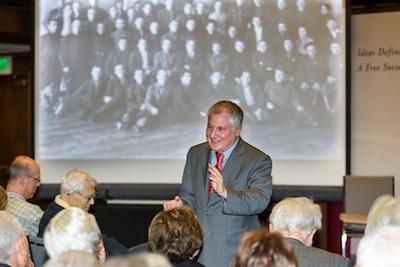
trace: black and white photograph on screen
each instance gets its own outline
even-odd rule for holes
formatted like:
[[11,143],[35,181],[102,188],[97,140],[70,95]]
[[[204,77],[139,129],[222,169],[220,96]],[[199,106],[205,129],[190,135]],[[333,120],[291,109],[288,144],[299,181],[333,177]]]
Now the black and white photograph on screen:
[[41,0],[39,4],[38,73],[38,157],[44,159],[183,159],[189,146],[205,139],[204,126],[207,119],[207,109],[214,102],[224,99],[231,100],[240,105],[244,112],[245,127],[242,135],[276,159],[342,159],[344,146],[345,74],[345,15],[343,1],[331,0]]

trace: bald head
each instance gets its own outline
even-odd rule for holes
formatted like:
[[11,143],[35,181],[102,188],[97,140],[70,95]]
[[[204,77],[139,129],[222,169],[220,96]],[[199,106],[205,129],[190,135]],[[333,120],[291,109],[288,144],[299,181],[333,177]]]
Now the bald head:
[[10,178],[7,185],[7,191],[12,192],[18,193],[26,199],[32,198],[35,193],[37,188],[40,184],[40,168],[38,164],[33,159],[28,156],[17,156],[12,162],[9,167],[9,174]]

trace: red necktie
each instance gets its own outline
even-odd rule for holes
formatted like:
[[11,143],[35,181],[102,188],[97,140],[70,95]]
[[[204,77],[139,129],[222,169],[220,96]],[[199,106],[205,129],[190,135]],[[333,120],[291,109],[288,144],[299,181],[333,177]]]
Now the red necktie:
[[[223,165],[222,165],[224,157],[224,154],[219,152],[216,152],[216,161],[217,161],[215,166],[219,171],[223,171],[222,170]],[[210,197],[211,194],[213,190],[212,186],[211,181],[209,181],[208,188],[208,196]]]

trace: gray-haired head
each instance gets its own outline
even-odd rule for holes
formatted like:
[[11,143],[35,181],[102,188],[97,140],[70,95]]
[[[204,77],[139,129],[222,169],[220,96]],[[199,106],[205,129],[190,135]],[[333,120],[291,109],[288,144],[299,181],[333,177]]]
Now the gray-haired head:
[[101,247],[101,234],[98,226],[96,220],[93,215],[88,213],[81,209],[76,207],[72,207],[63,210],[56,214],[50,221],[45,230],[44,237],[44,242],[46,250],[50,258],[58,258],[63,253],[70,250],[86,251],[95,255],[99,255]]
[[215,103],[210,107],[208,111],[207,116],[209,119],[211,114],[219,114],[223,112],[228,112],[231,116],[231,120],[232,126],[236,128],[241,126],[243,122],[243,112],[241,108],[235,103],[231,101],[226,100],[222,100]]
[[273,208],[269,218],[270,223],[272,224],[275,231],[311,231],[316,230],[321,228],[321,223],[322,215],[320,206],[316,204],[311,200],[307,198],[301,197],[289,198],[284,199],[275,205]]
[[400,236],[400,226],[384,226],[371,233],[364,236],[359,243],[357,251],[356,264],[357,267],[391,267],[400,266],[400,248],[399,244]]
[[94,188],[97,184],[97,183],[96,179],[86,172],[78,169],[74,169],[70,171],[63,177],[61,182],[60,193],[65,194],[69,193],[70,192],[82,192],[86,184],[91,184]]
[[393,197],[395,196],[385,194],[377,198],[372,205],[368,214],[367,223],[365,230],[365,234],[371,233],[380,228],[384,226],[400,226],[400,199]]
[[[0,262],[8,262],[12,258],[14,253],[15,245],[21,237],[26,239],[24,229],[18,220],[12,215],[6,211],[2,210],[0,212]],[[28,247],[25,248],[28,249]],[[28,253],[28,251],[25,252]]]

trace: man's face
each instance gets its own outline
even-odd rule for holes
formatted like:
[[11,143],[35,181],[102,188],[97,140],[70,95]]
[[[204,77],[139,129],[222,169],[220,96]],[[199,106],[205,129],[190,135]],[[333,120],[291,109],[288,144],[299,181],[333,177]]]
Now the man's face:
[[187,20],[186,25],[186,29],[191,32],[195,30],[196,24],[195,26],[195,21],[190,19],[191,20]]
[[31,199],[34,195],[36,193],[37,189],[40,185],[40,176],[41,176],[40,172],[40,168],[38,165],[34,164],[30,167],[31,171],[31,175],[27,175],[22,177],[24,180],[24,191],[23,195],[25,199]]
[[267,45],[265,41],[260,41],[257,45],[257,51],[262,52],[266,52],[267,50]]
[[315,46],[313,45],[309,45],[306,47],[306,51],[307,55],[311,58],[314,58],[317,52]]
[[48,31],[51,33],[56,33],[57,29],[57,21],[53,20],[51,20],[48,25]]
[[229,147],[233,145],[236,139],[240,134],[241,130],[241,126],[237,127],[238,128],[233,127],[231,120],[231,115],[227,112],[221,112],[223,113],[216,114],[214,113],[209,116],[207,125],[206,134],[207,141],[209,145],[212,150],[218,152],[222,152],[226,151]]
[[221,50],[221,47],[219,43],[213,43],[212,46],[212,50],[213,54],[217,54],[216,55],[220,54]]
[[115,24],[115,28],[118,30],[123,30],[125,25],[124,20],[119,18],[117,20],[116,18]]
[[87,183],[86,183],[82,191],[80,192],[71,192],[68,200],[68,204],[72,207],[77,207],[82,209],[87,212],[90,208],[95,202],[94,200],[95,194],[95,189],[91,184]]
[[186,49],[188,53],[194,52],[195,50],[195,42],[192,40],[190,40],[186,42]]
[[278,83],[282,82],[284,79],[284,72],[281,70],[277,69],[276,71],[275,69],[275,75],[274,73],[275,79],[275,81]]
[[213,85],[218,85],[220,83],[221,79],[221,73],[219,72],[213,72],[211,76],[210,75],[210,80]]
[[157,33],[158,35],[158,23],[156,22],[151,22],[150,27],[149,25],[149,29],[151,33],[156,35]]
[[172,20],[169,25],[169,28],[170,32],[177,32],[178,26],[178,22],[176,20]]
[[168,39],[164,39],[162,43],[162,50],[167,53],[169,52],[171,47],[171,43]]
[[97,23],[96,28],[96,32],[100,35],[104,34],[105,25],[102,23]]
[[285,40],[284,43],[284,49],[287,51],[292,51],[293,49],[293,42],[290,40]]
[[235,50],[240,53],[243,53],[245,48],[244,43],[241,41],[236,41],[235,44]]
[[127,40],[125,39],[120,39],[118,42],[118,49],[121,51],[125,51],[127,48]]
[[95,9],[93,8],[89,8],[87,11],[87,15],[88,21],[92,22],[93,20],[94,22],[95,16]]

